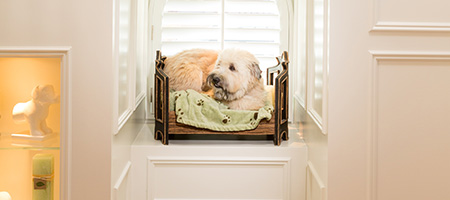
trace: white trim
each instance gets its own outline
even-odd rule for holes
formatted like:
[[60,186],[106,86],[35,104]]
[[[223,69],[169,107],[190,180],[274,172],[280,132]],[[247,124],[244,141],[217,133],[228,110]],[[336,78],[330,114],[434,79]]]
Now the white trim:
[[422,31],[441,32],[450,32],[450,23],[432,23],[410,22],[389,22],[377,21],[373,26],[371,30],[372,31],[407,31],[418,32]]
[[373,57],[376,60],[424,60],[422,59],[429,60],[449,60],[450,58],[450,51],[448,52],[432,52],[426,51],[428,52],[408,51],[388,51],[370,50],[369,52]]
[[[317,199],[320,200],[326,200],[327,198],[326,186],[325,185],[321,179],[319,175],[312,162],[308,161],[307,168],[307,177],[309,174],[309,177],[314,178],[317,184],[317,186],[320,190],[320,198]],[[308,188],[308,184],[311,188],[312,187],[308,181],[307,186]],[[306,193],[308,193],[308,190],[306,190]],[[308,196],[308,194],[305,195]]]
[[438,32],[450,32],[450,23],[436,22],[414,22],[392,21],[379,21],[380,16],[379,12],[380,8],[378,0],[372,0],[373,9],[371,11],[372,22],[373,24],[370,31],[398,31],[419,32],[423,31]]
[[220,26],[221,30],[220,43],[220,48],[223,49],[224,49],[225,41],[225,37],[224,39],[225,33],[225,0],[221,0],[221,22]]
[[122,172],[119,177],[116,181],[114,186],[113,189],[117,192],[121,186],[123,182],[124,181],[126,176],[128,175],[131,168],[131,163],[132,165],[131,161],[128,161],[122,171]]
[[71,101],[72,97],[71,78],[71,46],[56,46],[52,47],[48,46],[40,46],[14,47],[16,46],[6,47],[0,47],[0,57],[47,58],[61,58],[60,78],[61,82],[60,84],[61,92],[60,96],[61,100],[60,103],[61,107],[60,122],[60,170],[61,168],[60,177],[60,199],[65,199],[70,200],[71,184],[72,142],[72,105]]
[[283,199],[289,200],[290,194],[290,172],[291,158],[253,158],[231,157],[226,158],[208,157],[174,157],[170,158],[158,157],[153,157],[149,156],[147,159],[147,180],[149,180],[148,185],[147,199],[154,200],[152,189],[155,188],[156,183],[155,182],[156,180],[152,178],[156,167],[161,164],[174,166],[179,165],[184,165],[188,164],[193,165],[239,165],[262,166],[279,166],[283,167],[283,185],[281,186],[283,189]]
[[322,126],[323,124],[322,133],[325,135],[329,134],[328,133],[328,96],[329,86],[328,82],[329,74],[329,42],[330,36],[329,31],[330,25],[329,21],[330,21],[330,14],[329,1],[331,0],[324,0],[324,25],[325,29],[324,38],[324,58],[325,56],[324,63],[323,75],[322,108]]
[[114,134],[115,135],[117,135],[120,131],[121,129],[126,123],[130,118],[132,115],[134,110],[130,108],[129,108],[124,112],[123,112],[121,116],[118,119],[117,129]]
[[307,114],[312,118],[315,123],[321,131],[323,133],[324,133],[323,128],[322,118],[320,116],[317,112],[316,110],[309,108],[307,110]]
[[145,91],[141,91],[141,92],[135,99],[135,106],[134,110],[136,109],[145,98],[146,97],[146,93]]
[[368,150],[367,179],[369,180],[368,185],[368,195],[367,199],[372,200],[377,200],[377,194],[378,158],[378,96],[378,85],[379,81],[378,70],[379,69],[378,62],[381,60],[401,60],[405,61],[412,60],[439,60],[450,61],[450,52],[421,52],[399,51],[368,51],[372,56],[372,70],[370,70],[369,81],[370,81],[369,85],[371,93],[369,101],[370,109],[369,123]]
[[[307,78],[307,44],[306,46],[307,38],[307,31],[306,27],[307,19],[307,14],[306,12],[307,8],[306,4],[306,0],[301,0],[296,2],[294,14],[295,14],[294,18],[296,23],[293,28],[295,29],[294,32],[295,38],[293,42],[295,50],[294,66],[292,70],[293,76],[297,78],[294,79],[292,89],[295,91],[293,95],[294,97],[293,99],[306,111],[306,94],[307,86],[306,88]],[[301,111],[294,110],[293,113]],[[292,108],[295,109],[296,107]]]
[[314,108],[315,83],[316,76],[315,67],[315,62],[316,58],[313,53],[315,51],[314,36],[315,38],[314,27],[314,23],[315,18],[314,13],[315,7],[314,0],[307,0],[307,25],[306,25],[309,29],[307,27],[307,67],[306,74],[307,78],[306,85],[306,107],[307,113],[313,120],[319,128],[321,130],[322,134],[327,135],[327,127],[328,119],[327,121],[328,111],[328,72],[329,68],[328,63],[329,50],[328,46],[329,32],[328,34],[329,22],[329,11],[328,0],[322,0],[323,6],[323,33],[322,37],[323,42],[322,47],[323,48],[322,52],[323,56],[322,61],[322,93],[321,91],[322,99],[321,106],[323,111],[320,113]]
[[112,98],[113,106],[113,124],[112,122],[113,127],[112,129],[114,135],[118,134],[119,130],[120,130],[119,119],[119,113],[118,109],[119,105],[119,90],[118,92],[119,84],[119,74],[118,70],[119,66],[119,36],[120,6],[120,1],[118,0],[113,0],[113,9],[112,38],[112,49],[113,59],[112,61],[114,70],[113,71],[113,100]]
[[[139,9],[138,6],[142,4],[146,4],[148,2],[138,2],[134,0],[129,0],[130,7],[129,16],[130,24],[128,28],[129,34],[129,50],[127,53],[127,64],[126,68],[127,78],[127,101],[126,108],[123,112],[119,113],[119,87],[119,67],[120,32],[120,0],[114,0],[113,5],[114,18],[113,19],[113,60],[114,70],[113,74],[114,78],[113,82],[114,86],[114,92],[113,106],[114,110],[113,115],[113,135],[117,135],[130,118],[137,107],[144,100],[146,95],[147,79],[145,75],[147,71],[147,55],[143,54],[147,52],[147,35],[144,35],[149,32],[143,30],[147,28],[146,24],[142,26],[142,21],[147,21],[146,15],[149,12],[144,9]],[[137,74],[137,59],[142,59],[140,63],[142,69],[141,74]],[[142,89],[138,92],[136,88],[137,84],[143,84],[142,85]],[[142,39],[144,44],[139,45],[137,44],[139,39]],[[141,78],[139,83],[137,81],[137,75]]]
[[299,95],[295,94],[294,97],[294,101],[296,101],[305,111],[306,109],[305,100],[301,97]]

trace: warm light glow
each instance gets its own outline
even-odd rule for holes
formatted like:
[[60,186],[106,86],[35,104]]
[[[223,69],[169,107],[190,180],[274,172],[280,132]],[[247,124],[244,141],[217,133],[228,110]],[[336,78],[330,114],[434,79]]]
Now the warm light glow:
[[[54,194],[55,200],[59,200],[60,153],[57,147],[59,146],[60,114],[60,104],[54,104],[50,106],[47,121],[48,126],[55,132],[58,132],[57,136],[50,140],[56,140],[56,146],[43,150],[26,150],[19,146],[14,146],[21,142],[16,141],[12,141],[9,135],[15,133],[22,133],[29,130],[28,123],[18,124],[14,123],[12,116],[13,107],[18,103],[26,102],[32,99],[31,94],[34,87],[38,85],[50,84],[54,86],[55,94],[61,95],[60,84],[60,78],[61,58],[0,58],[0,191],[6,191],[11,195],[12,199],[32,199],[32,166],[31,162],[34,155],[40,153],[48,153],[54,155],[55,161],[55,177]],[[32,144],[36,147],[42,146],[40,142]]]
[[[0,129],[0,133],[5,134],[10,134],[28,130],[28,124],[16,124],[12,119],[12,113],[14,106],[18,103],[28,102],[31,98],[31,92],[36,85],[50,84],[54,86],[55,92],[57,95],[61,94],[60,87],[60,58],[0,58]],[[60,108],[58,103],[50,106],[49,114],[47,120],[48,126],[58,133],[60,128],[59,122],[60,116]]]

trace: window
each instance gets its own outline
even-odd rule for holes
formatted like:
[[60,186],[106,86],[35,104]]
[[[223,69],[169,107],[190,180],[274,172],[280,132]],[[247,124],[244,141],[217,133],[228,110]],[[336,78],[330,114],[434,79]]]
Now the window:
[[281,20],[288,18],[279,15],[287,12],[280,12],[278,4],[281,3],[275,0],[168,0],[165,5],[163,10],[161,24],[161,40],[160,47],[164,55],[173,55],[183,50],[194,48],[221,49],[228,48],[239,48],[247,50],[254,54],[260,62],[260,66],[263,71],[263,77],[265,77],[265,69],[276,64],[275,57],[280,55],[282,50],[287,50],[288,24],[287,20]]

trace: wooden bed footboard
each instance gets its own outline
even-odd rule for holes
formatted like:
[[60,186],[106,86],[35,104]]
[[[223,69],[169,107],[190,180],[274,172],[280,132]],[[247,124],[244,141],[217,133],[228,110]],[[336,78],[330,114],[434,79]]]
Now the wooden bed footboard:
[[282,140],[288,140],[288,102],[289,98],[288,89],[288,71],[289,61],[288,54],[285,50],[282,55],[276,58],[279,63],[275,66],[267,69],[267,85],[275,85],[275,106],[273,115],[271,121],[262,120],[256,129],[247,131],[225,132],[221,132],[197,128],[178,123],[174,120],[176,119],[174,111],[169,111],[169,78],[163,71],[165,65],[164,62],[166,57],[162,56],[161,51],[157,50],[155,64],[155,84],[154,95],[155,99],[154,103],[155,125],[154,136],[155,140],[160,140],[165,145],[169,145],[169,135],[191,134],[232,135],[255,136],[267,135],[273,137],[273,141],[275,145],[279,146]]

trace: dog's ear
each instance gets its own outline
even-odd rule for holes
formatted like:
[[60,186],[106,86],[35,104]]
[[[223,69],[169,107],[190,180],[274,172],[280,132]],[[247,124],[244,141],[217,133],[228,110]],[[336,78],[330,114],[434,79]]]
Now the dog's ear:
[[34,100],[37,100],[39,98],[40,92],[39,86],[37,86],[32,90],[32,94],[31,95]]
[[262,78],[261,77],[261,74],[262,72],[260,68],[258,63],[255,62],[251,64],[250,69],[251,74],[257,78],[258,79]]
[[204,91],[205,92],[210,90],[211,88],[212,90],[212,84],[211,86],[212,82],[211,84],[212,75],[208,75],[206,81],[203,83],[201,88],[203,92]]

